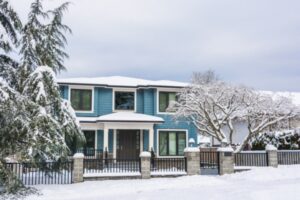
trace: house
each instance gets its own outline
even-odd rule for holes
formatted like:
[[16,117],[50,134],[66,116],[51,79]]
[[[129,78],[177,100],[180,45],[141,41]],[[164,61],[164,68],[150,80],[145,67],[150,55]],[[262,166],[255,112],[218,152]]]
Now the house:
[[171,81],[154,81],[134,78],[115,76],[109,77],[85,78],[70,78],[58,80],[63,98],[69,100],[76,113],[87,141],[84,149],[91,150],[91,155],[101,155],[105,152],[109,158],[124,159],[135,159],[139,157],[140,152],[154,150],[156,157],[182,157],[190,139],[197,144],[197,130],[193,124],[187,121],[174,121],[174,112],[167,109],[171,102],[176,100],[176,95],[187,83]]

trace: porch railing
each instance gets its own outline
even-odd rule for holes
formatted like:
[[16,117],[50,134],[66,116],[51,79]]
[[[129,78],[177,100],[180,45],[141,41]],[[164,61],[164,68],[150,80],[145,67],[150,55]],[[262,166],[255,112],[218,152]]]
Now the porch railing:
[[97,149],[87,148],[83,148],[85,149],[80,149],[76,150],[76,153],[83,153],[85,157],[85,158],[90,159],[103,158],[103,149]]
[[131,174],[136,174],[140,172],[140,159],[106,159],[100,158],[102,159],[84,159],[84,174],[116,174],[120,173],[127,174],[133,173]]
[[235,153],[235,165],[238,166],[252,166],[263,167],[268,166],[268,154],[265,152],[267,151],[244,151],[240,153]]
[[151,169],[150,167],[151,172],[162,172],[160,173],[169,172],[173,173],[180,172],[186,172],[186,158],[152,158],[151,161]]

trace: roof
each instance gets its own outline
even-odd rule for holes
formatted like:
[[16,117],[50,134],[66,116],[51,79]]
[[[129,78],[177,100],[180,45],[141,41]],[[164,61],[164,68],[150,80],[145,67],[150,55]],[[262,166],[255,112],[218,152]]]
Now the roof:
[[184,87],[188,85],[188,83],[174,81],[166,80],[150,80],[134,78],[121,76],[111,76],[107,77],[95,77],[91,78],[87,77],[83,78],[72,78],[58,79],[58,83],[60,84],[77,85],[75,84],[86,85],[105,86],[110,87],[108,86],[119,87],[180,87],[178,88]]
[[143,114],[130,112],[116,112],[118,113],[114,113],[105,115],[98,117],[77,117],[80,122],[82,123],[86,122],[90,123],[103,122],[135,122],[154,123],[163,123],[164,121],[162,118],[150,115]]

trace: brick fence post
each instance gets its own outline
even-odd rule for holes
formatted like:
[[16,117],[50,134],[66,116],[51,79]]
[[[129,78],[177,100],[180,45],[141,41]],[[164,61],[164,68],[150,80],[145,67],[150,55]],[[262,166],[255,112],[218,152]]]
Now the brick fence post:
[[234,149],[233,151],[232,147],[221,147],[223,148],[218,148],[219,158],[219,174],[222,175],[226,174],[230,174],[234,173]]
[[189,147],[184,150],[184,154],[186,159],[187,173],[187,175],[200,175],[200,149],[196,147]]
[[73,178],[72,182],[75,183],[83,182],[83,163],[84,155],[81,153],[77,153],[73,156],[74,164],[73,174]]
[[268,166],[277,168],[278,166],[278,155],[277,148],[275,146],[271,145],[267,144],[269,145],[266,145],[266,149],[267,155]]
[[140,162],[141,175],[142,179],[150,179],[151,177],[151,173],[150,169],[151,165],[151,153],[149,152],[143,152],[140,155],[141,164]]

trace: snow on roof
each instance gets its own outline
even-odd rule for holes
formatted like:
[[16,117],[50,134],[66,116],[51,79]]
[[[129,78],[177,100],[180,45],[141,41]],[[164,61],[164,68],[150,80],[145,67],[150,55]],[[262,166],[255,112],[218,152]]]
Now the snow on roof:
[[276,96],[282,96],[291,98],[294,104],[298,106],[300,106],[300,92],[279,92],[265,91],[261,91],[262,93],[271,95],[276,98]]
[[151,86],[158,87],[156,86],[175,87],[184,87],[188,85],[188,83],[174,81],[166,80],[148,80],[135,78],[120,76],[110,76],[108,77],[99,77],[87,78],[89,77],[81,78],[73,78],[59,79],[58,82],[60,84],[78,84],[93,85],[114,86],[118,86],[125,87],[123,86],[132,87],[147,87]]
[[78,120],[81,122],[139,122],[158,123],[163,123],[164,121],[162,118],[154,116],[137,113],[129,112],[116,112],[118,113],[114,113],[105,115],[98,117],[78,117]]

